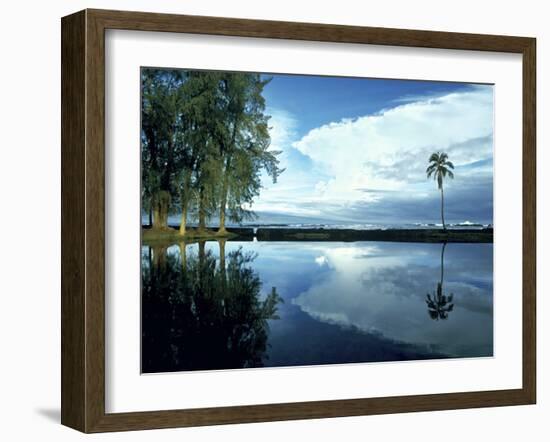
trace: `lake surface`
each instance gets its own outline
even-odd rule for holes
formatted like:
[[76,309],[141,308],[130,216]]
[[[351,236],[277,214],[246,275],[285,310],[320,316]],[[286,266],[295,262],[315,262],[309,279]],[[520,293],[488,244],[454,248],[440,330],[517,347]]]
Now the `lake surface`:
[[269,242],[209,241],[200,244],[142,247],[142,373],[174,371],[353,363],[493,356],[493,244],[439,244],[372,242]]

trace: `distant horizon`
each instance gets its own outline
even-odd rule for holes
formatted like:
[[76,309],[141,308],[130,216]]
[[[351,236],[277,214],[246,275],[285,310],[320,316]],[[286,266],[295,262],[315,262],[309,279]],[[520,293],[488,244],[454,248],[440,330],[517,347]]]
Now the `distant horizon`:
[[[423,226],[441,226],[441,221],[435,217],[431,220],[403,220],[399,222],[392,222],[380,220],[376,221],[361,221],[331,220],[309,217],[285,215],[274,214],[265,212],[261,213],[257,212],[258,218],[237,223],[229,221],[227,223],[228,227],[258,225],[289,225],[289,226],[301,224],[305,225],[350,226],[368,225],[377,226],[410,226],[414,225]],[[450,218],[445,221],[450,225],[465,225],[469,224],[476,225],[493,225],[492,221],[473,219],[454,219]],[[168,224],[172,226],[178,226],[181,220],[181,214],[176,213],[168,215]],[[219,221],[218,217],[213,216],[208,222],[207,226],[213,228],[217,226]],[[148,226],[148,213],[142,213],[142,226]],[[189,227],[196,226],[196,222],[192,221],[188,223]]]
[[270,116],[271,149],[281,151],[281,166],[286,168],[275,185],[264,177],[260,194],[249,208],[259,213],[267,212],[281,216],[302,217],[338,223],[397,224],[420,222],[439,223],[440,196],[435,181],[426,179],[425,171],[430,153],[437,151],[445,151],[456,167],[455,180],[445,180],[445,214],[449,222],[469,221],[493,224],[493,87],[489,85],[424,81],[370,79],[284,75],[274,75],[265,89],[267,112]]
[[[451,163],[453,177],[446,176],[443,180],[445,219],[450,223],[470,222],[493,225],[493,86],[474,83],[368,78],[359,78],[261,73],[256,76],[262,84],[262,112],[267,120],[266,152],[272,155],[279,171],[274,176],[267,167],[256,170],[255,189],[246,199],[232,204],[243,211],[235,220],[248,211],[259,215],[258,223],[364,224],[397,225],[420,223],[437,224],[441,223],[443,195],[433,177],[427,178],[426,172],[431,154],[444,152]],[[213,224],[219,217],[218,209],[213,207],[206,212],[206,223]],[[198,220],[191,204],[186,220],[191,224]],[[169,213],[181,213],[181,205],[176,201],[169,209]],[[229,216],[223,221],[230,225],[239,225]]]

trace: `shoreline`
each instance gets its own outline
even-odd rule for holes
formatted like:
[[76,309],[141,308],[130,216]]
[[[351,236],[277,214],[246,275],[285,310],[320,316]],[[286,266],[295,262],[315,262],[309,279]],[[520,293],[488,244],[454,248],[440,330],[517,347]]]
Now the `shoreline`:
[[220,234],[215,229],[208,229],[203,232],[198,232],[191,227],[183,237],[176,228],[170,227],[165,230],[154,230],[146,226],[142,226],[142,244],[161,243],[195,242],[205,240],[216,240],[220,239],[246,241],[271,241],[275,242],[282,241],[332,241],[345,242],[368,241],[409,242],[434,243],[448,242],[459,243],[493,243],[493,228],[485,228],[477,230],[456,228],[445,231],[441,229],[376,229],[368,230],[313,228],[272,228],[232,227],[228,228],[226,233]]
[[379,229],[365,230],[343,229],[264,229],[258,228],[256,235],[258,241],[282,241],[286,240],[301,241],[340,241],[344,242],[365,241],[417,242],[438,243],[443,242],[488,243],[493,243],[493,229],[482,229],[478,230],[466,229],[455,229],[444,231],[440,229]]

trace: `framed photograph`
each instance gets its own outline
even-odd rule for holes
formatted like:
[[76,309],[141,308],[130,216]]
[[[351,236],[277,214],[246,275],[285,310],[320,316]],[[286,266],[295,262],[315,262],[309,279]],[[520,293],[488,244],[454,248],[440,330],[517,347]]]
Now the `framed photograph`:
[[86,432],[98,432],[530,404],[536,401],[535,291],[536,277],[535,38],[98,10],[87,10],[62,18],[62,424]]

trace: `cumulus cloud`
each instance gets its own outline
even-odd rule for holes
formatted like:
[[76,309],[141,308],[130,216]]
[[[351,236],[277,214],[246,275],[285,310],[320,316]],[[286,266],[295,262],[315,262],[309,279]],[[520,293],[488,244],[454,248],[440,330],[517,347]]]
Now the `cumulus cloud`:
[[468,89],[440,96],[414,97],[415,101],[405,100],[391,103],[396,105],[371,115],[331,122],[300,134],[300,118],[280,109],[269,109],[270,121],[271,149],[283,151],[279,157],[282,167],[287,169],[273,186],[267,177],[263,180],[264,189],[252,209],[300,216],[314,216],[329,221],[386,222],[390,219],[437,221],[439,197],[434,182],[427,181],[425,172],[429,155],[435,151],[446,151],[456,166],[455,181],[446,183],[449,208],[448,221],[452,222],[472,219],[482,222],[492,222],[493,130],[493,90],[491,86],[473,86]]
[[440,275],[439,263],[441,248],[440,244],[386,244],[374,246],[366,246],[362,244],[350,244],[331,248],[320,245],[314,262],[329,265],[330,271],[291,301],[315,319],[348,327],[352,326],[364,331],[379,333],[387,338],[398,341],[426,345],[436,349],[441,348],[455,355],[471,355],[477,352],[491,355],[492,345],[492,246],[477,244],[475,254],[461,245],[449,245],[446,251],[446,277],[443,291],[448,295],[453,292],[455,308],[447,321],[435,322],[428,317],[426,306],[426,294],[436,290]]
[[281,168],[286,170],[279,177],[276,184],[272,183],[271,178],[264,174],[262,178],[262,189],[260,197],[254,202],[252,209],[257,211],[281,213],[298,216],[311,216],[322,215],[319,207],[306,207],[302,205],[311,201],[312,195],[318,192],[314,189],[319,180],[319,174],[314,171],[315,167],[311,158],[294,149],[292,145],[299,137],[297,129],[299,123],[296,117],[289,112],[279,109],[268,109],[267,113],[271,116],[269,123],[269,131],[271,139],[270,150],[281,152],[278,156]]
[[364,188],[384,190],[401,190],[414,183],[424,180],[427,159],[433,151],[447,151],[456,165],[464,165],[492,157],[493,107],[492,87],[484,87],[400,105],[373,115],[328,124],[312,130],[292,146],[302,153],[308,156],[332,178],[324,189],[325,197],[340,200],[365,199]]

